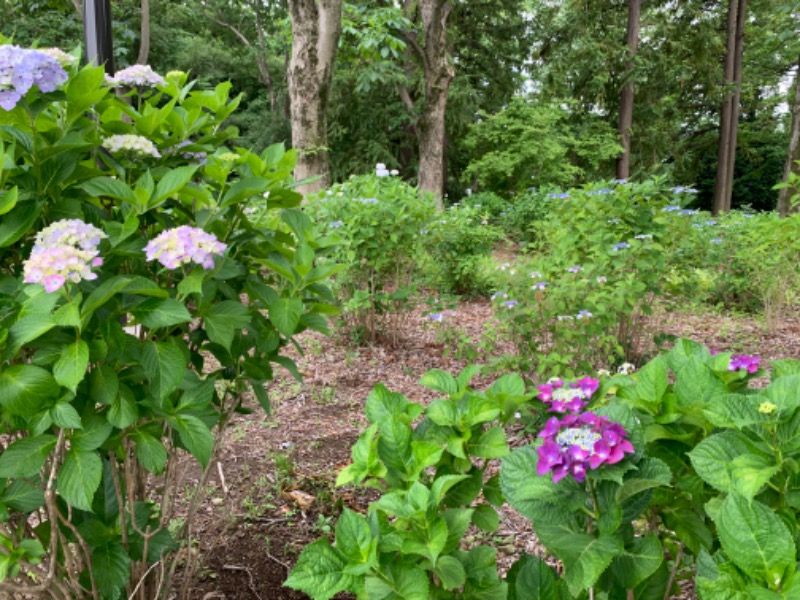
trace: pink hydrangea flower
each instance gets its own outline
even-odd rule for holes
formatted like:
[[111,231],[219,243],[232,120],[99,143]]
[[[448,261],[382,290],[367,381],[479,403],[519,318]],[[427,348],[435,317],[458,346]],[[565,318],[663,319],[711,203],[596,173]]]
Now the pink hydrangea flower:
[[584,481],[587,470],[594,470],[604,464],[615,464],[621,461],[626,455],[634,452],[633,446],[627,438],[627,432],[620,424],[590,412],[567,415],[560,420],[555,417],[549,419],[544,430],[539,435],[544,441],[537,449],[538,460],[537,473],[540,477],[552,471],[554,484],[570,474],[578,483]]
[[548,412],[563,413],[567,412],[578,413],[588,404],[588,399],[592,396],[599,386],[599,379],[587,377],[567,384],[561,380],[557,379],[546,384],[542,384],[537,387],[539,393],[537,397],[544,402],[550,405]]
[[731,358],[728,368],[729,371],[736,371],[742,369],[746,369],[748,373],[755,373],[758,369],[760,364],[761,358],[756,356],[751,356],[743,354],[734,354]]
[[214,265],[213,255],[221,255],[228,246],[220,241],[213,234],[207,233],[201,229],[188,226],[182,226],[164,231],[154,239],[150,241],[144,249],[148,261],[156,260],[168,269],[174,269],[183,264],[192,263],[199,264],[205,269],[212,269]]

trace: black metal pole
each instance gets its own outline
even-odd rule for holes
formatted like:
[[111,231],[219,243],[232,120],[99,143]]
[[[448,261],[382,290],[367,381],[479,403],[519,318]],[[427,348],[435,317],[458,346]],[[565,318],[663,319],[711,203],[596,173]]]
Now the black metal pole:
[[88,62],[104,66],[107,74],[113,76],[115,72],[113,52],[112,26],[110,0],[83,0],[86,54]]

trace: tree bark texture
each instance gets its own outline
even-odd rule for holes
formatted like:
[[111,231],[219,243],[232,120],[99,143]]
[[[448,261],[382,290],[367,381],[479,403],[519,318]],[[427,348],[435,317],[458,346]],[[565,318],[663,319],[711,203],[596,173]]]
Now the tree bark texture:
[[628,59],[625,64],[625,82],[621,91],[619,121],[619,135],[622,148],[622,155],[617,159],[616,168],[616,175],[618,179],[627,179],[630,175],[631,134],[634,100],[634,59],[638,49],[640,26],[641,0],[629,0],[628,9],[627,37],[626,42]]
[[[789,176],[792,172],[800,176],[800,166],[797,161],[800,161],[800,59],[798,63],[797,73],[795,77],[795,88],[794,99],[792,105],[792,114],[790,138],[786,161],[784,169],[783,182],[788,184]],[[795,195],[800,193],[800,189],[793,187],[789,187],[780,189],[777,205],[778,214],[783,217],[787,216],[792,210],[790,199]],[[793,210],[798,211],[797,206]]]
[[330,169],[328,156],[327,111],[336,52],[340,35],[343,0],[289,0],[289,6],[292,24],[292,52],[289,64],[288,75],[292,138],[292,145],[298,152],[298,161],[294,172],[297,179],[319,176],[317,180],[298,189],[304,193],[319,191],[330,184]]
[[455,73],[448,56],[446,23],[453,6],[448,0],[419,0],[419,8],[423,31],[422,61],[425,81],[425,97],[419,125],[419,176],[418,181],[420,189],[434,194],[438,200],[444,195],[445,176],[445,117],[449,87]]
[[720,129],[717,168],[713,205],[713,214],[730,211],[731,203],[737,141],[741,82],[744,33],[747,0],[730,0],[727,18],[727,34],[726,55],[724,67],[724,86],[732,88],[727,91],[720,112]]
[[141,0],[141,14],[140,37],[140,42],[139,53],[137,59],[136,64],[144,65],[147,64],[148,60],[150,44],[150,11],[149,0]]

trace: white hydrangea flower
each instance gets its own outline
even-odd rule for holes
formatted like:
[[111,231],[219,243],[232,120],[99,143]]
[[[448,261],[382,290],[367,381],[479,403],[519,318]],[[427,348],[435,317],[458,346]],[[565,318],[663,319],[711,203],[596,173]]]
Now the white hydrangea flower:
[[142,136],[127,134],[111,136],[103,140],[102,146],[108,150],[111,154],[117,154],[121,152],[128,152],[140,155],[148,155],[159,159],[161,155],[152,141]]

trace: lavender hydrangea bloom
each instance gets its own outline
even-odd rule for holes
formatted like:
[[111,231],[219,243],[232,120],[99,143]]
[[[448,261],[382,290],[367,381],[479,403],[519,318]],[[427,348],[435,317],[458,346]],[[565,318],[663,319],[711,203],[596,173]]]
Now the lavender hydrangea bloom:
[[552,471],[554,484],[570,474],[577,482],[583,482],[588,469],[596,469],[604,464],[615,464],[623,460],[626,454],[634,454],[634,447],[628,439],[626,430],[618,423],[610,421],[607,417],[588,412],[581,414],[570,414],[560,420],[555,417],[548,420],[545,428],[539,435],[544,441],[537,449],[538,460],[537,473],[540,477]]
[[146,245],[144,249],[148,261],[156,260],[169,269],[174,269],[183,264],[192,263],[199,264],[205,269],[212,269],[214,265],[213,254],[221,255],[228,246],[220,241],[212,234],[207,233],[201,229],[188,226],[182,226],[177,228],[166,230]]
[[548,285],[546,281],[540,281],[536,283],[530,288],[533,290],[542,291],[546,289],[547,285]]
[[517,306],[519,302],[516,300],[507,300],[502,303],[502,306],[509,309],[513,308]]
[[103,140],[102,145],[106,149],[113,154],[117,154],[121,152],[128,152],[143,156],[148,155],[159,159],[161,155],[153,142],[142,136],[126,134],[127,135],[117,135],[111,136]]
[[567,271],[571,273],[577,273],[581,271],[582,269],[582,267],[577,265],[568,268]]
[[751,356],[743,354],[734,354],[731,358],[728,368],[729,371],[736,371],[742,369],[746,369],[749,374],[755,373],[758,369],[760,364],[761,358],[756,356]]
[[37,50],[26,49],[13,45],[0,46],[0,107],[8,111],[12,110],[23,96],[34,86],[45,92],[51,92],[66,81],[68,76],[66,72],[57,59]]
[[97,247],[106,234],[94,226],[75,219],[55,222],[38,233],[29,259],[23,263],[23,281],[27,283],[41,283],[47,293],[58,291],[68,280],[77,283],[82,280],[92,280],[98,277],[90,268],[102,265],[103,261],[98,255]]
[[630,244],[626,242],[619,242],[612,247],[612,251],[618,251],[624,249],[630,248]]
[[118,72],[112,77],[107,78],[109,85],[116,86],[139,87],[154,87],[165,84],[165,80],[148,65],[133,65]]

